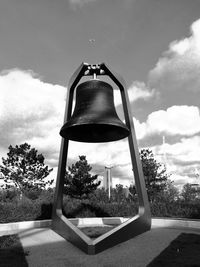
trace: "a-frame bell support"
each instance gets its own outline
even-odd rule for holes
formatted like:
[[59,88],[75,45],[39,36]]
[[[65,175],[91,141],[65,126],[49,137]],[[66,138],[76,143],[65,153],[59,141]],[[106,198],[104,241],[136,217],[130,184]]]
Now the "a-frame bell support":
[[139,153],[136,137],[128,96],[128,94],[125,83],[122,77],[110,70],[105,63],[95,65],[91,65],[86,63],[82,63],[72,76],[68,85],[64,122],[65,123],[71,118],[73,98],[75,89],[80,80],[83,76],[96,75],[107,75],[120,89],[125,119],[126,124],[130,130],[130,134],[128,138],[129,143],[129,147],[137,194],[138,194],[139,206],[139,211],[137,215],[94,240],[92,240],[88,237],[64,216],[62,212],[64,179],[66,168],[69,140],[62,138],[61,143],[58,168],[56,186],[53,206],[52,219],[52,229],[61,236],[75,245],[88,254],[92,255],[100,252],[110,247],[112,247],[147,231],[151,229],[151,216],[149,203],[145,185],[144,177],[141,163]]

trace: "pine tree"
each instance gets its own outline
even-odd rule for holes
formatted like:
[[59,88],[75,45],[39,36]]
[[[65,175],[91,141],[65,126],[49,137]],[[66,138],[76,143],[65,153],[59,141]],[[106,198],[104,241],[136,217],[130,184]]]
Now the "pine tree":
[[97,179],[98,175],[93,175],[93,176],[89,173],[92,169],[92,168],[88,163],[86,159],[86,156],[79,156],[79,161],[78,161],[70,167],[68,167],[68,171],[66,171],[66,173],[64,183],[64,193],[72,197],[81,199],[82,198],[87,198],[89,194],[95,191],[100,184],[100,181],[99,181],[95,183],[96,179]]
[[10,186],[10,184],[13,184],[23,193],[28,190],[44,189],[46,185],[50,185],[54,181],[45,181],[44,178],[46,178],[53,169],[49,169],[48,166],[44,166],[44,157],[42,154],[38,154],[36,149],[31,147],[29,144],[25,143],[18,146],[12,147],[11,145],[8,147],[9,151],[7,154],[7,158],[2,158],[2,165],[0,165],[0,170],[3,175],[6,186],[8,189]]
[[140,152],[140,157],[142,165],[145,181],[147,191],[148,195],[150,201],[153,201],[159,193],[163,192],[167,188],[169,175],[166,172],[166,167],[162,164],[156,161],[154,158],[153,152],[149,149],[142,149]]

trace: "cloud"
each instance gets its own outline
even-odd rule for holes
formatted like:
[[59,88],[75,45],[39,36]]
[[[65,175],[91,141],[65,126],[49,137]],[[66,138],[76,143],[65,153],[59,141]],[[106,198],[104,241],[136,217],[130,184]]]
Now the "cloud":
[[186,163],[190,165],[191,164],[195,164],[198,162],[200,162],[200,136],[194,136],[190,138],[181,138],[180,142],[178,142],[174,144],[169,144],[165,146],[165,152],[172,157],[172,156],[175,157],[171,160],[173,160]]
[[181,90],[181,92],[187,91],[200,92],[200,77],[199,73],[200,65],[200,19],[192,24],[190,28],[190,36],[181,40],[176,40],[170,43],[168,50],[164,52],[162,56],[158,61],[154,69],[151,70],[149,74],[149,84],[155,88],[163,91],[165,90],[173,92],[176,90]]
[[197,182],[197,172],[200,172],[199,166],[200,164],[200,136],[196,134],[196,136],[184,138],[181,138],[180,141],[173,144],[169,144],[166,137],[166,143],[161,145],[152,147],[152,149],[158,161],[162,162],[166,165],[168,173],[171,173],[171,179],[175,181],[176,184],[194,183]]
[[131,160],[129,154],[129,150],[127,138],[123,140],[120,140],[115,142],[101,143],[82,143],[70,141],[69,146],[69,156],[75,160],[78,160],[78,155],[86,155],[89,163],[93,165],[98,165],[100,169],[102,165],[102,167],[101,171],[106,166],[110,166],[121,167],[125,166],[131,162]]
[[[148,146],[154,149],[158,155],[163,146],[158,146],[159,142],[157,138],[165,135],[166,137],[170,136],[171,142],[174,137],[174,143],[166,144],[166,149],[168,168],[176,179],[177,183],[193,182],[195,178],[191,168],[195,168],[198,166],[200,153],[199,149],[200,117],[199,113],[200,83],[200,19],[191,24],[189,37],[184,38],[181,40],[176,40],[169,44],[168,50],[164,52],[153,69],[149,73],[147,84],[140,82],[134,82],[128,91],[130,102],[135,102],[141,99],[149,102],[154,101],[147,118],[141,121],[137,118],[133,118],[135,126],[136,134],[140,144],[145,140],[154,140],[154,148],[149,142]],[[120,105],[120,95],[115,92],[116,104]],[[161,160],[164,160],[162,155]],[[152,110],[156,108],[157,110]]]
[[125,184],[133,182],[134,178],[133,175],[130,155],[128,143],[128,139],[125,139],[114,142],[102,143],[82,143],[70,141],[69,144],[69,151],[68,155],[71,161],[67,163],[69,167],[72,162],[76,162],[78,159],[78,155],[85,155],[89,163],[92,167],[92,172],[101,175],[105,175],[105,167],[112,167],[112,176],[114,184],[118,183]]
[[29,143],[38,149],[49,151],[49,147],[50,149],[58,152],[59,146],[59,129],[62,125],[65,101],[66,88],[64,87],[43,82],[33,72],[16,69],[4,71],[0,75],[0,89],[1,93],[0,98],[0,125],[1,129],[0,136],[0,146],[1,152],[6,150],[10,144],[14,146],[25,142]]
[[153,97],[157,94],[156,93],[155,89],[152,89],[147,86],[144,82],[136,81],[134,81],[128,90],[129,98],[130,98],[130,102],[137,101],[135,100],[141,99],[148,100],[148,99]]
[[139,140],[148,136],[162,134],[175,135],[190,136],[196,134],[200,132],[200,119],[199,108],[194,106],[189,106],[183,105],[185,106],[174,106],[170,107],[166,110],[160,110],[150,113],[146,121],[141,123],[136,119],[134,118],[135,125],[136,129],[136,133]]
[[[128,87],[128,92],[129,100],[130,102],[134,102],[138,100],[138,99],[142,99],[146,101],[153,97],[154,97],[158,94],[155,89],[152,89],[146,86],[144,82],[136,81],[135,80],[129,88]],[[120,90],[114,90],[114,101],[116,106],[120,104],[121,104],[121,97]]]
[[[154,150],[160,160],[164,162],[163,153],[163,145],[159,145],[158,136],[161,140],[163,135],[170,139],[170,143],[165,143],[165,151],[167,159],[168,169],[173,175],[172,180],[174,176],[177,184],[182,184],[188,182],[195,183],[195,179],[194,169],[199,167],[200,145],[199,141],[200,125],[199,107],[200,91],[200,18],[191,24],[189,35],[180,40],[176,40],[170,43],[168,49],[162,55],[153,69],[149,72],[147,84],[146,88],[155,88],[154,94],[158,97],[157,101],[153,103],[152,108],[148,110],[149,114],[142,122],[135,118],[134,119],[137,136],[141,144],[147,145]],[[153,146],[149,141],[153,139]],[[150,104],[153,99],[150,98]],[[155,106],[157,110],[155,112]]]

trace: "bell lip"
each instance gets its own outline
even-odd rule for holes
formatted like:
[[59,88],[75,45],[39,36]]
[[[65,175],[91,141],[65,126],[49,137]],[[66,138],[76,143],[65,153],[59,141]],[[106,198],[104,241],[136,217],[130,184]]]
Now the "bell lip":
[[[81,135],[78,135],[78,138],[73,132],[73,131],[77,132],[81,132],[81,126],[88,126],[88,129],[91,124],[83,123],[84,124],[74,125],[70,125],[70,127],[69,134],[66,134],[67,130],[66,128],[66,124],[61,128],[60,133],[61,137],[68,140],[80,142],[93,143],[103,143],[121,140],[128,137],[130,134],[130,130],[125,124],[120,126],[118,125],[120,124],[107,123],[103,123],[97,122],[99,123],[94,123],[93,126],[109,126],[116,127],[116,130],[119,134],[119,131],[117,131],[117,129],[119,130],[120,129],[120,134],[116,135],[106,135],[106,137],[102,136],[104,135],[100,135],[97,137],[85,136],[84,134],[82,138],[81,139]],[[65,134],[62,133],[66,132],[65,133]]]

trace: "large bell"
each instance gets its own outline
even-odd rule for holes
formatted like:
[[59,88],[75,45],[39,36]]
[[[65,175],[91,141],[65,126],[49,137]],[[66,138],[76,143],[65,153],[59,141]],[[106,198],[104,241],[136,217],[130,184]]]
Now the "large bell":
[[113,92],[113,88],[106,82],[95,79],[94,80],[90,80],[83,83],[79,84],[76,90],[76,102],[74,111],[69,121],[67,121],[61,129],[60,134],[63,137],[72,140],[82,142],[104,142],[115,141],[127,137],[129,134],[129,130],[125,124],[120,120],[116,112],[114,104]]

